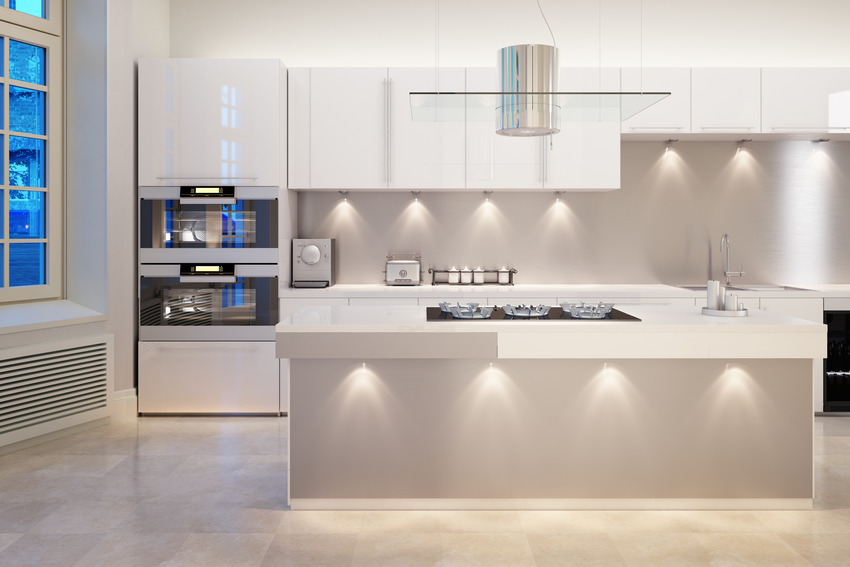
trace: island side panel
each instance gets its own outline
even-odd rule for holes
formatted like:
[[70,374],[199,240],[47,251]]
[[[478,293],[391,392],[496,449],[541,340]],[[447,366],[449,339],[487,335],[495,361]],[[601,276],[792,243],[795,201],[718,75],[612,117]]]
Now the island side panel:
[[291,499],[505,499],[691,498],[812,499],[811,360],[805,359],[692,360],[622,360],[354,359],[295,359],[291,360],[290,491]]

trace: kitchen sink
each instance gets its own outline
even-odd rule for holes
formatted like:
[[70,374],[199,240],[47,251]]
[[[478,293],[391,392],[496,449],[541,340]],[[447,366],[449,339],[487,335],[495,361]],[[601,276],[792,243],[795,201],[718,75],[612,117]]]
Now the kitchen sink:
[[[730,286],[726,287],[727,290],[736,291],[771,291],[813,291],[808,289],[790,286],[765,284],[761,285],[752,284],[742,284],[744,285]],[[705,291],[708,287],[705,285],[693,284],[695,285],[675,285],[679,288],[694,291]]]

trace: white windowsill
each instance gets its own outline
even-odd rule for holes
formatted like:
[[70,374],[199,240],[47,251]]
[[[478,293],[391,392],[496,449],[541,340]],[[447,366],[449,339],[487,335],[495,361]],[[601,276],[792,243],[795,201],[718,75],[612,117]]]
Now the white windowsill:
[[89,323],[106,320],[106,315],[68,300],[58,300],[40,302],[0,306],[0,335],[6,334]]

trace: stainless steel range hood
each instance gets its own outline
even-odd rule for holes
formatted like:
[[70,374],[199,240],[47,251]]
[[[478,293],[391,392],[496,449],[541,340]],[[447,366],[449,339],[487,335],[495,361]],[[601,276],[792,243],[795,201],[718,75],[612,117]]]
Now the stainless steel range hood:
[[555,101],[554,93],[558,91],[558,54],[556,46],[532,44],[505,47],[498,52],[498,82],[501,93],[510,93],[499,95],[499,105],[496,109],[496,134],[508,136],[542,136],[560,132],[559,125],[559,108]]
[[558,56],[556,46],[533,44],[510,46],[499,50],[499,82],[494,91],[480,92],[410,92],[411,117],[413,121],[430,122],[491,122],[495,120],[497,134],[509,136],[541,136],[560,132],[560,123],[577,122],[621,122],[670,95],[670,92],[566,92],[558,90]]

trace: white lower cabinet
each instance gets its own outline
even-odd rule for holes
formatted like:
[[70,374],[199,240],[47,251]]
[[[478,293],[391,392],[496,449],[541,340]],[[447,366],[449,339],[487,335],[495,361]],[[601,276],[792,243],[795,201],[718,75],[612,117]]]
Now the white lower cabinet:
[[418,298],[414,297],[404,297],[400,298],[384,297],[353,297],[349,298],[349,305],[356,306],[418,306]]
[[275,342],[139,342],[139,376],[138,411],[143,414],[278,414],[280,410],[280,364],[275,355]]
[[440,302],[448,302],[453,305],[457,305],[459,302],[462,306],[471,303],[477,303],[480,305],[491,305],[490,300],[486,297],[482,296],[458,297],[447,293],[445,297],[436,297],[418,298],[418,306],[431,307],[439,307]]
[[291,315],[304,307],[315,305],[348,305],[350,301],[346,298],[280,298],[279,303],[280,317],[282,319]]
[[690,307],[695,305],[694,299],[688,298],[672,298],[654,297],[648,298],[630,297],[617,298],[594,296],[587,296],[583,297],[559,298],[558,302],[570,303],[574,303],[582,301],[588,304],[594,304],[599,302],[608,303],[613,303],[615,308],[619,306],[634,305],[665,305],[686,306]]

